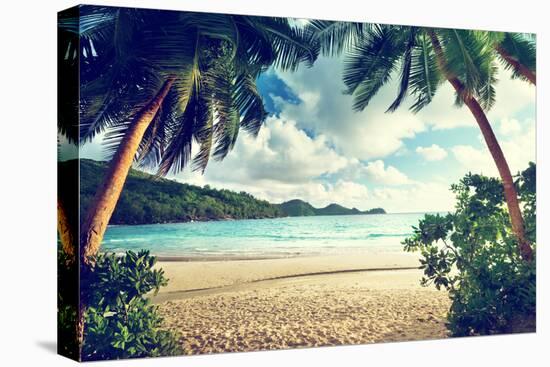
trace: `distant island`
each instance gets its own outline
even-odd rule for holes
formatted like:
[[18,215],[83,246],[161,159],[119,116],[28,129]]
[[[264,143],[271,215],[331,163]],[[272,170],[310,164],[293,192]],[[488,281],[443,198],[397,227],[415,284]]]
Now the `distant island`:
[[[200,187],[158,177],[135,169],[131,169],[119,202],[111,219],[110,224],[125,224],[129,225],[218,220],[274,218],[292,216],[386,214],[383,208],[377,208],[365,211],[361,211],[355,208],[349,209],[337,204],[331,204],[323,208],[316,208],[304,201],[296,199],[279,204],[274,204],[267,201],[258,199],[245,192],[236,192],[224,189],[218,190],[208,186]],[[105,162],[86,159],[80,159],[80,191],[81,211],[85,212],[95,193],[107,168]],[[76,165],[76,159],[59,164],[59,169],[64,170]]]
[[295,199],[279,204],[278,204],[285,214],[289,216],[310,216],[333,215],[351,215],[374,214],[387,214],[383,208],[375,208],[361,212],[359,209],[355,208],[350,209],[334,203],[322,208],[315,208],[309,203],[299,199]]

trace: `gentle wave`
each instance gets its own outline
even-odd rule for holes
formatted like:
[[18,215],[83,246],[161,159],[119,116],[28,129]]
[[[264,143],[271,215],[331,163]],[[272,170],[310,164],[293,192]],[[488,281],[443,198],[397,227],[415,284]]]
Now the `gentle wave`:
[[417,225],[419,219],[423,217],[422,212],[413,214],[391,214],[375,216],[340,216],[302,217],[233,221],[223,221],[127,226],[109,226],[103,245],[104,250],[121,252],[130,249],[134,250],[142,248],[150,250],[154,254],[164,256],[183,256],[195,254],[227,256],[240,255],[247,256],[252,254],[259,255],[270,253],[289,254],[347,253],[365,251],[395,251],[401,247],[401,241],[412,234],[412,226]]

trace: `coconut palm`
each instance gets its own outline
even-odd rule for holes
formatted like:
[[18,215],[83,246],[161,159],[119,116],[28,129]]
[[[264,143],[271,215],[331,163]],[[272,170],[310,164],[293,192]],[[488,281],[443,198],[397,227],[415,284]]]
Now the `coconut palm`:
[[[301,62],[311,66],[318,54],[318,49],[306,31],[292,26],[286,18],[259,17],[134,9],[81,6],[79,16],[59,20],[64,35],[62,47],[65,65],[78,65],[80,73],[79,129],[75,129],[72,121],[60,118],[58,129],[72,141],[86,142],[103,132],[108,149],[114,152],[106,176],[81,224],[80,255],[84,264],[89,263],[98,252],[108,223],[121,192],[129,170],[133,163],[156,168],[161,175],[182,170],[191,162],[191,148],[195,142],[200,149],[192,162],[193,169],[204,171],[211,157],[222,160],[235,144],[240,128],[256,136],[267,115],[255,84],[258,75],[272,66],[293,71]],[[65,110],[74,111],[75,105],[68,103]]]
[[[383,86],[389,82],[395,72],[399,72],[399,83],[397,95],[387,112],[395,111],[409,94],[415,99],[410,108],[415,114],[431,102],[439,86],[446,81],[454,87],[457,106],[466,105],[473,114],[498,169],[502,182],[513,232],[517,238],[519,250],[522,257],[527,260],[532,259],[532,249],[526,237],[523,220],[512,176],[506,160],[485,113],[495,103],[495,92],[494,87],[497,72],[495,44],[501,45],[506,42],[501,39],[495,41],[490,32],[482,32],[448,29],[438,29],[403,26],[377,25],[365,26],[359,34],[352,32],[357,27],[345,22],[338,27],[326,22],[312,21],[309,26],[319,35],[315,38],[320,42],[322,51],[326,54],[333,54],[345,49],[344,70],[343,80],[347,87],[346,92],[354,96],[354,109],[358,111],[365,109],[371,100]],[[347,40],[333,41],[339,35],[344,35]],[[518,69],[517,76],[522,76]]]
[[536,86],[536,47],[533,36],[519,33],[507,33],[489,32],[493,34],[490,38],[492,41],[492,45],[498,56],[505,68],[512,71],[512,77],[527,81]]

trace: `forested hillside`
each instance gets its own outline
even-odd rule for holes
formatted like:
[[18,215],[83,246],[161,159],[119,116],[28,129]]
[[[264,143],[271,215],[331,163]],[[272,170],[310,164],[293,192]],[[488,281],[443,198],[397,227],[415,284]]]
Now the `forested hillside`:
[[[366,214],[381,214],[385,213],[384,209],[378,208],[360,212],[357,208],[349,209],[337,204],[331,204],[324,208],[316,208],[304,201],[296,199],[280,204],[272,204],[264,200],[260,200],[245,192],[236,192],[223,189],[219,190],[211,188],[207,185],[203,187],[196,186],[154,176],[138,170],[132,169],[129,174],[115,211],[109,224],[144,224],[211,220],[272,218],[290,216],[339,215]],[[88,207],[105,172],[106,166],[104,162],[82,159],[80,166],[80,198],[82,215]],[[59,164],[59,170],[65,170],[71,165],[75,165],[77,161],[69,161]]]
[[[259,200],[247,193],[213,189],[207,186],[201,188],[196,186],[156,177],[140,171],[132,169],[129,174],[120,199],[110,222],[112,224],[137,224],[175,222],[180,222],[196,220],[240,219],[281,217],[285,215],[279,207],[263,200]],[[103,162],[82,159],[81,164],[81,209],[85,211],[93,197],[106,168]]]

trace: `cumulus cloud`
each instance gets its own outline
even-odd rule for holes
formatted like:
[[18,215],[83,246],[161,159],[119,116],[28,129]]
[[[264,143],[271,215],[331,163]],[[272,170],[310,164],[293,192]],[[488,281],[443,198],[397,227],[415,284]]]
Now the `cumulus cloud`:
[[[455,98],[454,90],[449,83],[444,83],[439,88],[434,98],[430,104],[418,113],[418,116],[432,128],[435,130],[442,130],[453,129],[459,127],[472,127],[477,128],[476,122],[470,111],[466,106],[458,107],[454,104]],[[507,118],[529,106],[535,106],[536,89],[532,85],[517,79],[511,79],[511,72],[500,67],[497,76],[499,79],[495,86],[496,98],[496,102],[487,115],[490,121],[494,122]]]
[[[509,165],[510,169],[513,174],[526,168],[529,162],[536,162],[536,128],[533,120],[525,119],[519,126],[519,131],[512,135],[499,134],[497,137],[499,139],[500,145]],[[483,147],[479,148],[469,145],[460,145],[454,146],[451,150],[457,161],[463,166],[465,170],[492,176],[498,177],[498,172],[495,164],[482,138],[480,138]],[[514,126],[514,131],[518,128]]]
[[298,122],[299,127],[312,131],[318,134],[324,134],[337,150],[347,157],[365,160],[385,157],[397,151],[404,146],[403,139],[413,138],[417,132],[425,131],[425,126],[421,119],[404,109],[391,114],[384,113],[391,102],[393,90],[386,88],[382,89],[379,95],[375,96],[370,105],[363,112],[354,112],[352,106],[353,100],[351,96],[343,94],[345,87],[342,81],[341,70],[342,66],[341,60],[336,59],[320,58],[313,68],[300,68],[296,73],[278,73],[279,77],[289,86],[302,102],[298,104],[285,103],[280,101],[281,116]]
[[327,146],[326,139],[323,135],[318,135],[313,138],[309,137],[304,131],[297,128],[295,122],[270,117],[256,138],[243,134],[239,138],[234,150],[223,163],[223,169],[220,169],[221,164],[212,164],[207,169],[208,176],[214,179],[251,180],[270,180],[283,182],[302,183],[321,175],[334,173],[346,166],[348,161]]
[[392,188],[384,187],[373,190],[371,197],[370,202],[376,206],[381,206],[392,212],[413,212],[436,211],[450,211],[454,206],[455,200],[448,184],[440,182],[434,182],[426,183],[416,182],[415,184],[405,188]]
[[[326,135],[328,140],[341,152],[346,156],[365,160],[385,157],[403,150],[407,139],[412,139],[419,133],[432,129],[437,130],[445,130],[460,127],[468,127],[477,128],[476,122],[467,107],[463,106],[459,108],[454,105],[455,98],[453,88],[447,83],[442,84],[431,104],[417,114],[411,113],[406,107],[413,101],[409,97],[400,109],[393,113],[385,112],[395,97],[398,79],[396,75],[372,100],[363,112],[354,112],[352,108],[353,97],[342,93],[346,89],[342,81],[342,62],[338,59],[320,58],[313,68],[301,68],[295,73],[277,72],[279,76],[303,102],[296,104],[279,100],[278,108],[282,110],[281,115],[298,122],[299,127]],[[510,72],[501,68],[498,73],[500,80],[496,85],[497,101],[488,114],[490,121],[497,121],[508,117],[521,110],[534,105],[535,97],[535,88],[524,82],[510,79]]]
[[385,167],[384,161],[380,160],[376,160],[368,163],[364,169],[364,171],[367,177],[377,183],[388,185],[401,185],[408,184],[409,180],[407,176],[394,167],[390,166]]
[[187,170],[174,177],[179,180],[198,185],[210,184],[215,187],[247,192],[272,202],[280,202],[295,198],[302,198],[318,205],[326,205],[332,202],[352,204],[360,203],[367,195],[367,188],[360,184],[340,179],[334,184],[322,181],[322,177],[340,172],[351,164],[359,162],[350,160],[338,154],[328,146],[326,139],[323,135],[311,137],[297,127],[295,122],[271,116],[256,138],[243,133],[239,136],[235,148],[223,162],[210,162],[204,175]]
[[499,132],[503,135],[510,135],[519,133],[521,130],[521,126],[518,120],[513,118],[504,118],[500,121],[499,128]]
[[436,144],[432,144],[431,146],[425,147],[420,146],[416,148],[416,152],[422,156],[422,157],[428,161],[438,161],[443,159],[447,157],[447,153],[445,149],[441,148],[440,146]]

